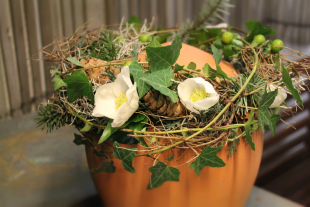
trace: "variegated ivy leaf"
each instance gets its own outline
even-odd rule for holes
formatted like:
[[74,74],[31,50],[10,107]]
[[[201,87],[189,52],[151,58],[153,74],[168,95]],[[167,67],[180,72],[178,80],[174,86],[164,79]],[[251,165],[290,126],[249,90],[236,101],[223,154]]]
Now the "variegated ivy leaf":
[[297,89],[295,89],[293,85],[292,80],[287,70],[283,65],[282,67],[282,71],[283,77],[282,75],[283,81],[284,83],[287,88],[288,88],[291,93],[293,97],[297,102],[303,106],[303,102]]
[[71,57],[67,58],[67,60],[76,65],[82,67],[84,67],[82,63],[74,57]]
[[169,68],[175,63],[178,58],[180,54],[180,50],[182,47],[182,43],[179,37],[177,35],[171,45],[164,47],[146,47],[147,56],[149,64],[149,68],[151,72],[170,69]]
[[54,82],[54,89],[55,91],[64,86],[68,86],[67,85],[61,78],[62,77],[56,76],[53,78]]
[[217,153],[221,150],[222,146],[215,148],[216,147],[206,146],[199,156],[197,157],[195,161],[191,163],[190,168],[190,169],[194,169],[197,176],[199,176],[202,169],[207,166],[214,167],[222,167],[226,166],[226,165],[222,159],[217,156]]
[[138,91],[139,97],[140,98],[142,98],[150,89],[150,87],[145,80],[141,79],[144,77],[143,74],[143,69],[140,64],[136,62],[132,62],[129,66],[130,72],[133,76],[134,80],[137,84]]
[[177,94],[168,88],[173,83],[170,79],[174,79],[174,73],[170,66],[167,70],[162,70],[153,72],[142,79],[150,85],[155,89],[160,91],[163,94],[170,97],[173,102],[177,102],[178,101],[178,97]]
[[114,165],[113,161],[103,161],[101,166],[98,168],[94,168],[89,171],[93,173],[98,173],[103,171],[104,172],[110,173],[114,173],[116,169],[116,167]]
[[166,181],[179,181],[179,175],[180,173],[179,169],[172,167],[168,167],[167,164],[161,161],[157,161],[156,165],[149,168],[149,170],[152,174],[148,184],[147,189],[152,189],[160,186]]
[[137,148],[126,149],[120,148],[120,145],[115,141],[113,145],[114,150],[113,153],[114,157],[118,159],[122,160],[122,165],[124,169],[132,173],[135,173],[135,170],[132,165],[132,162],[135,157],[136,152]]

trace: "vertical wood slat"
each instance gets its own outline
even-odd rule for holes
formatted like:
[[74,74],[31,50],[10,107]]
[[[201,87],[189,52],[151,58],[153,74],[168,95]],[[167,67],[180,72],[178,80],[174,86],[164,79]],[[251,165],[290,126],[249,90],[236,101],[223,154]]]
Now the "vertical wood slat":
[[86,2],[85,0],[86,16],[87,25],[98,26],[102,25],[103,24],[108,24],[107,19],[107,13],[106,15],[107,10],[106,6],[106,1],[100,0],[87,0]]
[[106,6],[105,10],[107,15],[107,19],[108,25],[120,24],[119,23],[120,19],[119,18],[119,12],[118,7],[119,1],[117,0],[112,0],[114,1],[107,0],[106,2]]
[[20,1],[14,1],[14,3],[11,2],[10,8],[11,8],[13,24],[14,34],[15,45],[16,49],[17,63],[21,88],[20,87],[22,102],[21,108],[24,113],[29,113],[32,107],[33,91],[33,84],[31,70],[29,60],[30,62],[29,52],[27,32],[25,20],[25,15],[23,1],[19,0]]
[[5,68],[4,63],[3,53],[1,44],[1,40],[0,42],[0,122],[10,117],[10,106],[9,97],[9,93],[7,85]]
[[33,101],[36,108],[41,102],[46,101],[46,95],[45,72],[49,71],[45,71],[44,64],[42,58],[42,54],[37,52],[42,48],[41,30],[40,27],[39,17],[38,4],[37,0],[24,0],[24,10],[25,10],[27,33],[29,48],[30,57],[32,56],[36,59],[41,59],[41,60],[31,60],[32,78],[34,95],[34,99]]
[[129,13],[129,4],[128,0],[120,0],[119,6],[118,10],[119,8],[120,14],[119,16],[120,18],[121,21],[123,17],[125,22],[126,21],[130,18]]
[[62,0],[61,3],[61,8],[63,27],[63,33],[65,37],[69,37],[69,36],[73,35],[74,31],[73,16],[73,8],[70,0]]
[[74,31],[75,31],[79,28],[83,26],[86,21],[85,16],[86,10],[84,5],[85,5],[84,1],[82,0],[76,0],[72,1],[73,12],[72,14],[73,16],[72,21],[73,19]]
[[11,111],[12,116],[18,116],[22,114],[21,107],[22,101],[21,97],[20,84],[18,73],[17,61],[16,54],[14,39],[13,29],[10,8],[9,0],[2,0],[2,4],[0,8],[1,28],[0,30],[2,50],[3,52],[4,65],[6,73],[6,78],[8,85],[7,87],[9,92],[9,96]]

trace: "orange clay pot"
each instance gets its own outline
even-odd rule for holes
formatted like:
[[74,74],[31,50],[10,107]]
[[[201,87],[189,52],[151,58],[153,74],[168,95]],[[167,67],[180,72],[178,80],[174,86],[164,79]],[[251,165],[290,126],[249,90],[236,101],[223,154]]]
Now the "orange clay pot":
[[[132,163],[137,173],[130,173],[122,168],[122,160],[113,159],[116,169],[116,173],[92,173],[92,177],[98,192],[102,199],[105,207],[201,207],[209,206],[214,207],[243,207],[246,201],[254,184],[258,172],[263,150],[263,132],[257,131],[252,134],[256,147],[256,152],[252,151],[242,138],[236,153],[228,158],[229,151],[226,145],[217,155],[226,163],[226,167],[218,168],[205,167],[200,173],[199,177],[195,174],[194,170],[189,168],[190,163],[185,163],[194,156],[192,151],[188,151],[182,156],[184,150],[174,149],[175,161],[166,161],[165,158],[172,155],[172,151],[167,151],[161,154],[158,159],[167,163],[167,165],[177,167],[180,171],[180,182],[167,181],[160,187],[150,190],[146,189],[150,176],[149,168],[154,164],[150,158],[146,157],[136,157]],[[183,65],[187,65],[191,62],[195,62],[198,68],[202,68],[207,61],[211,67],[215,68],[215,64],[212,55],[188,45],[183,44],[180,56],[176,63]],[[86,152],[89,168],[98,168],[104,159],[95,156],[92,152],[92,148],[86,146]],[[233,67],[228,62],[222,62],[220,65],[228,76],[236,76],[237,74]],[[112,143],[107,141],[102,144],[104,148],[112,149]],[[123,147],[132,148],[140,147],[136,145],[122,145]],[[109,157],[114,157],[110,153]],[[181,156],[177,162],[176,160]]]

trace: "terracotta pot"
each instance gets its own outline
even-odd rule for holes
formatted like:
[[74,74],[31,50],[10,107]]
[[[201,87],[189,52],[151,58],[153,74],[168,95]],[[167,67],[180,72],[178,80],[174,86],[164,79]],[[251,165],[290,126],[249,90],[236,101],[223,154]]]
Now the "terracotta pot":
[[[190,150],[182,156],[184,150],[173,149],[176,158],[181,157],[178,161],[166,162],[169,166],[179,166],[180,174],[180,182],[175,182],[167,181],[160,187],[150,190],[146,189],[150,176],[149,168],[154,164],[150,158],[144,157],[138,157],[134,159],[133,163],[136,173],[132,174],[123,169],[121,160],[113,159],[116,169],[116,173],[107,173],[103,172],[91,174],[98,192],[107,207],[174,207],[174,206],[183,207],[196,206],[194,207],[207,206],[224,207],[228,206],[235,207],[240,207],[244,205],[254,184],[258,171],[262,155],[263,145],[263,134],[260,130],[253,133],[253,139],[256,145],[256,152],[252,151],[242,138],[236,153],[228,158],[228,146],[224,147],[217,155],[226,163],[226,167],[218,168],[205,167],[201,172],[199,177],[195,174],[194,170],[189,168],[190,163],[183,164],[194,156]],[[202,68],[207,61],[214,69],[215,65],[212,55],[190,46],[183,44],[180,56],[177,62],[181,65],[187,65],[191,62],[195,62],[198,68]],[[103,159],[95,156],[92,152],[92,148],[86,147],[86,152],[89,168],[98,168],[101,164]],[[220,65],[225,72],[230,76],[236,76],[237,74],[233,67],[228,63],[223,61]],[[160,155],[159,160],[164,161],[166,157],[171,156],[172,152],[168,151]],[[112,143],[107,141],[103,143],[104,147],[112,149]],[[136,148],[136,145],[127,145],[128,148]]]

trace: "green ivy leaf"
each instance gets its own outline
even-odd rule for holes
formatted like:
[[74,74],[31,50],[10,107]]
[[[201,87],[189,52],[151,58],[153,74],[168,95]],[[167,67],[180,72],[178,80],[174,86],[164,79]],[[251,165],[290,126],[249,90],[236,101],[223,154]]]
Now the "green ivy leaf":
[[160,91],[163,94],[170,97],[171,99],[174,103],[178,101],[178,97],[176,93],[169,89],[167,88],[173,83],[170,79],[174,79],[174,73],[170,66],[167,70],[162,70],[153,72],[142,79],[145,81],[155,89]]
[[187,67],[188,69],[195,70],[196,68],[196,64],[194,62],[190,62],[188,66]]
[[175,64],[175,71],[174,69],[175,72],[183,70],[184,66],[181,66],[177,64]]
[[70,57],[68,58],[67,59],[67,60],[74,64],[83,68],[84,67],[82,63],[75,58],[77,57]]
[[93,126],[86,123],[84,127],[79,131],[82,132],[88,132],[92,127]]
[[[148,122],[148,118],[145,116],[141,114],[139,115],[142,115],[144,117],[143,120],[136,122],[131,122],[128,126],[129,129],[134,130],[140,131],[143,130],[141,131],[146,131],[145,127],[144,130],[143,129],[144,125]],[[148,146],[143,137],[135,137],[141,144],[142,146],[147,147],[148,147]],[[136,135],[137,135],[137,133],[133,133]]]
[[140,64],[136,62],[132,62],[129,66],[130,72],[133,76],[134,80],[137,84],[138,91],[139,95],[139,98],[141,98],[150,90],[150,86],[146,83],[146,81],[141,78],[145,77],[143,75],[143,69]]
[[165,163],[161,161],[157,161],[156,165],[149,168],[149,170],[152,174],[148,184],[147,189],[152,189],[160,186],[166,181],[179,181],[179,176],[180,172],[179,169],[172,167],[168,167]]
[[283,81],[286,87],[288,88],[292,95],[295,100],[302,106],[303,106],[303,102],[297,89],[295,88],[294,88],[291,77],[290,77],[289,73],[285,67],[283,65],[282,67],[282,72],[283,76],[282,74]]
[[148,46],[149,47],[162,47],[162,45],[155,39],[154,38]]
[[68,86],[67,85],[61,78],[62,77],[56,76],[53,78],[54,82],[54,89],[55,91],[64,86]]
[[213,58],[215,61],[216,65],[219,65],[220,61],[221,63],[222,56],[221,52],[213,45],[211,45],[211,49],[213,54]]
[[195,169],[195,173],[199,176],[202,169],[207,166],[214,167],[223,167],[226,165],[223,160],[216,155],[221,149],[222,148],[221,146],[216,148],[214,147],[208,146],[207,145],[198,157],[197,157],[195,161],[191,163],[190,168],[191,169]]
[[179,37],[177,35],[171,45],[164,47],[146,47],[146,49],[149,65],[150,71],[153,72],[161,70],[166,70],[170,68],[176,61],[179,56],[180,52],[180,50],[182,47],[182,43]]
[[135,157],[136,152],[137,148],[132,148],[129,150],[121,148],[120,149],[120,145],[115,141],[113,145],[114,150],[113,153],[114,157],[118,159],[122,160],[122,165],[124,169],[132,173],[135,173],[135,170],[132,165],[132,162]]
[[246,141],[249,145],[250,143],[251,149],[255,151],[256,146],[254,142],[253,143],[252,133],[252,129],[251,125],[253,121],[254,117],[254,113],[255,112],[251,111],[251,114],[247,122],[246,121],[244,128],[245,126],[246,137]]
[[126,22],[129,24],[133,24],[134,28],[138,28],[141,27],[141,22],[139,18],[137,16],[133,15],[134,16],[131,16],[129,20]]
[[68,86],[67,88],[68,100],[71,104],[73,102],[82,96],[87,96],[94,104],[94,95],[92,86],[88,79],[88,78],[83,71],[75,71],[77,72],[73,72],[72,75],[67,75],[67,79],[64,80],[65,84],[66,82]]
[[51,72],[52,75],[59,74],[61,74],[61,72],[56,68],[54,68]]
[[261,34],[265,36],[274,34],[277,32],[270,28],[265,28],[260,22],[256,21],[249,21],[245,23],[245,25],[250,32],[249,35],[244,38],[246,41],[251,42],[253,42],[252,41],[256,35]]
[[107,159],[109,159],[109,158],[105,153],[101,152],[94,148],[93,150],[93,154],[94,154],[98,157],[103,157]]
[[275,116],[273,116],[274,119],[272,120],[270,116],[268,111],[268,107],[273,103],[278,93],[278,89],[275,90],[268,93],[267,92],[266,88],[265,87],[265,92],[263,96],[262,95],[262,99],[258,108],[258,122],[261,127],[261,128],[264,133],[264,126],[267,125],[274,136],[275,130],[275,125],[274,121],[276,121]]
[[101,166],[98,168],[94,168],[89,171],[93,173],[98,173],[103,171],[104,172],[110,173],[114,173],[116,169],[116,167],[114,165],[113,161],[107,162],[109,161],[103,161]]
[[91,141],[89,139],[85,138],[82,136],[74,133],[74,137],[75,137],[73,142],[77,145],[86,145],[91,146],[93,145]]

